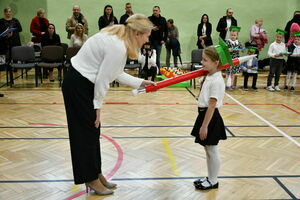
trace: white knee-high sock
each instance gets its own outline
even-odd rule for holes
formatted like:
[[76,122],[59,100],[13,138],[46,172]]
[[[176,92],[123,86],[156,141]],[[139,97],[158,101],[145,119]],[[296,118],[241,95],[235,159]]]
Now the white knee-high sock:
[[297,72],[295,72],[293,73],[292,82],[292,87],[295,87],[297,78]]
[[205,148],[207,159],[208,177],[209,180],[213,185],[217,183],[218,181],[217,176],[218,178],[218,174],[220,167],[220,160],[219,156],[218,149],[217,145],[206,145]]
[[290,84],[290,80],[292,73],[291,71],[287,71],[286,80],[286,86],[289,86]]

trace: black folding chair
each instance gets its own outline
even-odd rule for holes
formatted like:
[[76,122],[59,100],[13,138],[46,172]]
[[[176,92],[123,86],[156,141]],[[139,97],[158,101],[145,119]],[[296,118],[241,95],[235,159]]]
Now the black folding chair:
[[[60,74],[64,66],[64,51],[63,47],[59,46],[44,46],[42,49],[41,54],[41,58],[42,62],[41,62],[36,65],[40,68],[46,68],[50,69],[57,68]],[[63,78],[59,77],[59,85],[61,86],[62,79]],[[41,80],[42,83],[42,76],[40,76]]]
[[11,63],[9,64],[10,84],[11,88],[14,83],[13,72],[14,69],[22,69],[22,79],[23,77],[23,69],[27,70],[26,71],[26,78],[27,76],[27,71],[31,69],[31,68],[35,68],[35,81],[36,87],[38,86],[37,77],[38,72],[37,71],[35,59],[35,54],[34,49],[33,47],[23,46],[17,46],[12,48],[12,52],[11,57],[12,55]]
[[[199,66],[202,59],[202,54],[203,50],[201,49],[196,49],[192,51],[191,54],[191,71],[193,71],[197,69],[200,69],[196,67]],[[196,88],[196,82],[194,78],[193,80],[194,88]],[[192,84],[192,79],[190,82],[191,86]]]

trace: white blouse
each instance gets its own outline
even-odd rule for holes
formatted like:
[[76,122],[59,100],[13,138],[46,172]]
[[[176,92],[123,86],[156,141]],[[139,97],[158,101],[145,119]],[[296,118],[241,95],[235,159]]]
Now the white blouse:
[[286,52],[286,50],[285,43],[281,42],[282,43],[277,43],[276,41],[272,43],[271,43],[269,47],[268,52],[269,57],[271,57],[277,59],[284,59],[284,57],[283,56],[275,57],[274,56],[278,54]]
[[70,40],[69,48],[70,47],[80,47],[85,43],[88,38],[88,37],[85,33],[83,36],[83,42],[78,36],[74,34],[72,34]]
[[71,61],[72,65],[76,70],[93,83],[95,84],[94,93],[94,99],[93,101],[95,109],[102,108],[103,100],[109,87],[109,83],[117,79],[120,83],[129,85],[134,88],[139,88],[144,79],[134,77],[128,74],[123,71],[126,63],[127,55],[127,51],[123,40],[119,39],[116,35],[109,34],[107,33],[99,32],[88,39],[83,45],[79,51],[76,56],[72,57]]
[[206,23],[204,23],[202,29],[202,35],[206,35]]
[[198,107],[202,107],[201,108],[210,106],[209,105],[209,102],[210,98],[214,98],[217,100],[216,107],[218,108],[222,106],[222,104],[225,92],[225,84],[222,75],[223,74],[219,71],[211,75],[207,75],[207,76],[204,82],[201,90],[200,95],[198,99]]

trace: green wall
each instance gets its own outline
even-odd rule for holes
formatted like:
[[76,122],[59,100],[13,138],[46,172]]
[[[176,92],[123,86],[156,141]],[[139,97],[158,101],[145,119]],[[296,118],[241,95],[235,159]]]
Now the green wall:
[[[182,58],[186,61],[190,61],[190,54],[191,50],[196,48],[196,36],[197,26],[200,20],[201,15],[205,13],[209,15],[213,28],[212,36],[216,42],[219,35],[215,30],[219,18],[225,14],[225,10],[230,7],[234,10],[234,16],[238,21],[238,23],[242,28],[239,38],[243,43],[247,41],[249,37],[249,29],[254,22],[255,18],[260,17],[264,18],[264,27],[269,34],[270,43],[274,37],[276,28],[284,28],[286,24],[292,17],[294,10],[300,10],[300,0],[254,0],[250,1],[242,0],[232,0],[228,1],[220,0],[212,0],[208,1],[200,0],[158,0],[154,1],[148,0],[116,0],[113,1],[103,0],[16,0],[0,0],[0,5],[1,11],[8,4],[14,9],[15,17],[21,21],[24,30],[22,34],[22,40],[25,45],[30,39],[29,27],[31,19],[36,15],[36,10],[41,7],[47,9],[46,14],[49,21],[55,24],[57,33],[60,34],[62,41],[67,43],[65,28],[65,21],[72,13],[72,5],[77,4],[81,6],[82,13],[85,15],[89,23],[90,35],[95,34],[98,30],[97,24],[99,16],[103,14],[103,8],[107,3],[113,6],[115,16],[119,19],[124,12],[124,4],[131,1],[134,13],[142,13],[148,16],[152,14],[152,7],[158,4],[161,8],[161,13],[166,19],[173,18],[180,33],[180,41],[182,45]],[[165,51],[163,51],[161,59],[163,63],[165,59]],[[261,55],[265,58],[267,48],[265,48]]]

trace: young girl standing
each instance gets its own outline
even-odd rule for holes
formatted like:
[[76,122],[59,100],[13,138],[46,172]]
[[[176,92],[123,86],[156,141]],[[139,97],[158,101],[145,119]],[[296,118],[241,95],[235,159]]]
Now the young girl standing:
[[287,62],[287,74],[285,82],[285,90],[289,89],[290,83],[290,81],[292,81],[291,88],[290,86],[290,91],[294,91],[295,89],[297,77],[298,76],[296,75],[300,73],[300,56],[299,58],[300,50],[300,32],[296,32],[292,35],[294,35],[294,43],[293,43],[289,46],[288,47],[288,52],[292,53],[293,54],[289,56]]
[[225,131],[225,128],[222,117],[220,115],[218,109],[222,104],[225,92],[225,86],[223,78],[221,73],[218,69],[221,65],[220,58],[215,47],[210,47],[204,48],[202,63],[204,69],[208,71],[208,75],[206,76],[202,85],[200,95],[198,99],[198,116],[195,123],[191,134],[195,137],[195,143],[198,143],[203,146],[206,152],[207,165],[208,171],[208,177],[194,181],[195,189],[206,190],[214,188],[218,188],[218,182],[217,178],[220,166],[220,162],[217,145],[219,140],[223,140],[227,139]]
[[[240,27],[233,26],[231,27],[230,28],[230,39],[226,40],[226,42],[229,48],[230,53],[233,59],[239,57],[239,53],[242,48],[243,48],[242,44],[238,41],[238,34],[240,30]],[[226,88],[227,90],[231,90],[236,89],[237,83],[237,75],[240,71],[240,67],[238,66],[234,66],[236,67],[231,67],[226,69],[226,83],[227,81]]]

